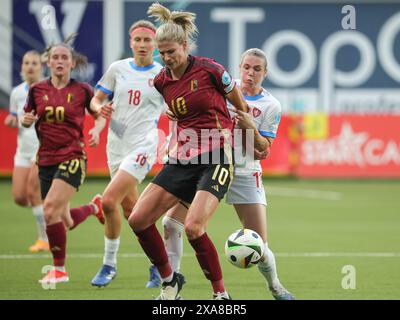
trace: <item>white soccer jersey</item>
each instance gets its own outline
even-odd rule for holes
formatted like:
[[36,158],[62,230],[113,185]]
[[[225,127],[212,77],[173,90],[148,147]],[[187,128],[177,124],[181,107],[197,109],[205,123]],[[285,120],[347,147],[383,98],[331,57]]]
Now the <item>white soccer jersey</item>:
[[[34,125],[28,128],[23,127],[18,120],[18,129],[17,150],[17,154],[25,158],[30,159],[34,158],[38,149],[39,143],[36,133]],[[12,90],[10,97],[10,113],[17,115],[18,119],[20,120],[24,114],[24,108],[27,99],[29,88],[28,84],[25,81]]]
[[[281,116],[281,106],[278,100],[264,89],[261,93],[255,96],[249,96],[243,95],[250,108],[250,112],[253,118],[253,120],[259,132],[262,136],[275,138],[276,136]],[[260,160],[255,160],[249,155],[245,158],[237,152],[235,152],[235,175],[248,175],[254,173],[255,171],[262,172]],[[232,105],[228,102],[228,109],[230,110],[232,118],[234,115],[232,112]],[[237,81],[237,82],[239,86],[239,81]]]
[[137,148],[145,148],[155,153],[157,148],[158,140],[157,126],[160,115],[164,108],[164,101],[161,95],[154,87],[153,83],[154,77],[158,74],[162,67],[159,63],[155,62],[148,66],[144,67],[137,66],[132,58],[113,62],[96,86],[96,88],[112,96],[113,105],[114,111],[111,118],[108,134],[108,139],[107,152],[122,161],[123,158]]

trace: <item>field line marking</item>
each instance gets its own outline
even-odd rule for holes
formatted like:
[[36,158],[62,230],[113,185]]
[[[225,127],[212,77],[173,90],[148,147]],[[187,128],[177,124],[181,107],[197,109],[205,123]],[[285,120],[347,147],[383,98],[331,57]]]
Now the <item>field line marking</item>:
[[[308,257],[314,258],[323,257],[331,257],[335,258],[344,257],[379,258],[396,258],[400,257],[400,252],[309,252],[287,253],[284,252],[280,253],[275,253],[275,256],[285,258]],[[51,258],[51,254],[0,254],[0,260],[12,260],[35,259],[44,259]],[[103,257],[103,253],[78,253],[74,254],[68,254],[67,258],[99,259]],[[145,255],[141,253],[122,253],[118,254],[118,258],[145,258]],[[192,254],[188,253],[184,253],[182,257],[195,257],[194,253]]]

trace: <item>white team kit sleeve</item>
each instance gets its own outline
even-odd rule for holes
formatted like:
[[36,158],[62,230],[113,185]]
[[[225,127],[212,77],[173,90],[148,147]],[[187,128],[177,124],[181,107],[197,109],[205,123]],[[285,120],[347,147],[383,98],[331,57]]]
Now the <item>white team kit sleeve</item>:
[[11,93],[10,98],[10,100],[9,111],[12,115],[17,116],[18,111],[17,96],[17,88],[14,88]]
[[267,107],[259,128],[259,131],[261,135],[267,137],[276,138],[276,136],[281,117],[281,106],[279,102],[280,101],[275,100]]
[[117,65],[120,62],[118,61],[112,63],[108,69],[102,77],[98,82],[96,86],[96,89],[100,90],[105,93],[111,96],[114,92],[115,88]]

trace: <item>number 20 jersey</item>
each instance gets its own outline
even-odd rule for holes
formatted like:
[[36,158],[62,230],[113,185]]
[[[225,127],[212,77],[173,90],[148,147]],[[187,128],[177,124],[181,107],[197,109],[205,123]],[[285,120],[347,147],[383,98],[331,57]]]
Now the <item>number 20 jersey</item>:
[[40,144],[37,159],[38,165],[43,166],[48,166],[58,164],[67,160],[78,158],[85,158],[83,129],[86,109],[90,112],[90,101],[93,96],[93,92],[89,84],[80,82],[73,79],[64,87],[60,89],[55,88],[52,84],[49,78],[33,85],[29,90],[27,102],[24,109],[25,113],[34,110],[38,117],[35,126],[36,131]]

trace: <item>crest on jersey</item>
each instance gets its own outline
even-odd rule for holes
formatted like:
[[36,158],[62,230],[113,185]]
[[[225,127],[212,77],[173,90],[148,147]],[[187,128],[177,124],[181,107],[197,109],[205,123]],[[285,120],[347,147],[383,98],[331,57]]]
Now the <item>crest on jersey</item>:
[[148,78],[148,83],[149,87],[154,87],[154,79],[150,78],[149,80]]
[[260,116],[261,114],[261,110],[257,109],[259,108],[254,107],[252,110],[253,117],[256,118]]
[[196,91],[198,87],[198,83],[197,80],[191,80],[190,83],[190,90],[192,91]]
[[74,97],[72,93],[68,93],[67,96],[67,103],[71,103],[74,99]]
[[47,95],[45,95],[42,97],[43,101],[48,101],[49,100]]
[[222,75],[222,83],[226,86],[230,85],[232,81],[232,79],[230,75],[227,71],[224,71]]

